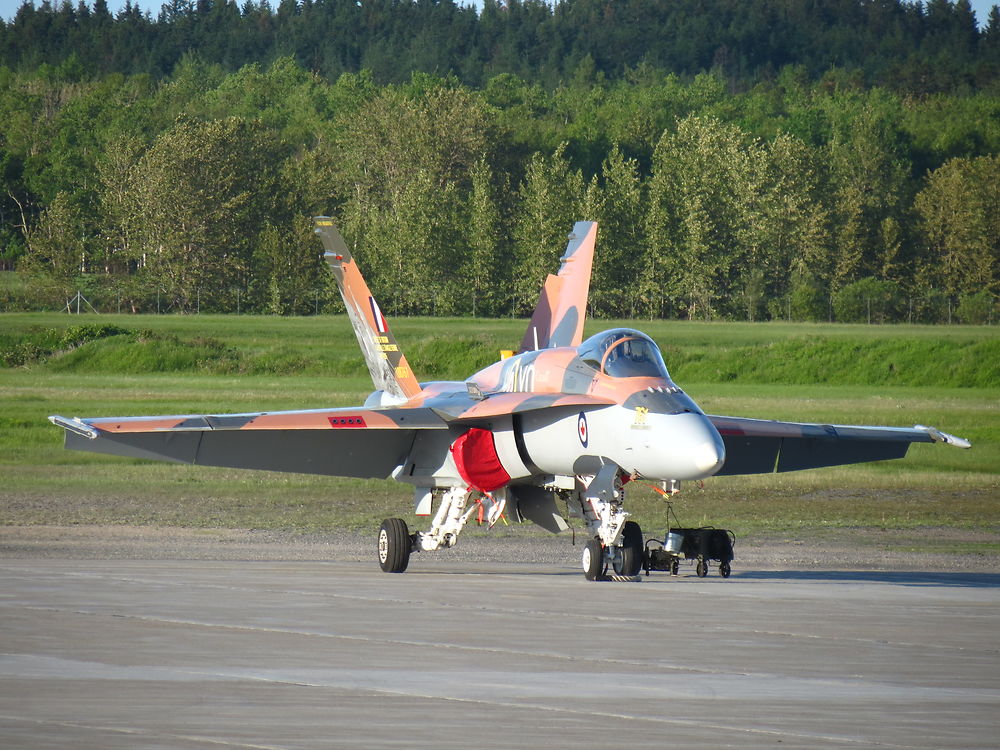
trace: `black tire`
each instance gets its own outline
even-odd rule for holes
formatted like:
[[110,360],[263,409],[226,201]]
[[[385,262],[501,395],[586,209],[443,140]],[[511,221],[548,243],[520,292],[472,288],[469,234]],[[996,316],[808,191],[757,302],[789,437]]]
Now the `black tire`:
[[699,560],[696,567],[696,572],[699,577],[706,577],[708,572],[708,566],[706,562],[702,560]]
[[604,561],[604,550],[598,538],[592,538],[587,543],[584,548],[582,556],[582,566],[586,580],[592,581],[603,575],[605,570]]
[[642,532],[639,524],[633,521],[626,521],[623,527],[621,553],[615,560],[614,569],[616,574],[629,577],[638,575],[643,563],[644,547]]
[[377,548],[379,561],[382,571],[390,573],[400,573],[405,571],[408,565],[412,546],[412,541],[406,524],[402,519],[396,518],[383,520],[379,531]]
[[679,573],[679,560],[674,559],[671,564],[671,575],[676,577]]
[[728,562],[724,562],[720,564],[719,569],[720,575],[724,578],[730,577],[731,571],[731,567]]

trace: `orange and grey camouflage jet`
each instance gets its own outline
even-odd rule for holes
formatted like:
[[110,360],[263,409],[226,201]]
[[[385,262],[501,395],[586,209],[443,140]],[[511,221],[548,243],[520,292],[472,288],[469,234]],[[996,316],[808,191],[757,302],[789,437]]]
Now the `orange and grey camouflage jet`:
[[413,552],[452,547],[473,513],[494,524],[505,511],[518,521],[529,520],[556,534],[568,528],[565,515],[582,517],[590,532],[581,563],[587,579],[602,578],[609,565],[621,576],[636,576],[644,560],[643,531],[625,509],[625,483],[638,478],[671,484],[708,477],[790,471],[903,457],[912,442],[941,442],[968,448],[970,443],[927,426],[893,427],[808,424],[708,415],[671,379],[655,341],[636,329],[616,328],[582,339],[598,224],[580,221],[574,225],[558,274],[548,276],[518,352],[458,382],[418,382],[332,219],[318,217],[315,225],[376,388],[363,406],[244,414],[49,419],[66,430],[66,448],[142,458],[217,466],[368,478],[391,478],[413,486],[416,516],[432,516],[429,530],[411,533],[403,518],[386,519],[378,532],[378,559],[385,572],[404,572]]

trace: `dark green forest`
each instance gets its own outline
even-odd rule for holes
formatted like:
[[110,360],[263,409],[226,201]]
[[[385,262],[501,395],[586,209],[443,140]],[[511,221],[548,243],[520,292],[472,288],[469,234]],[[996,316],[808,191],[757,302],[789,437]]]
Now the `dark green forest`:
[[169,0],[155,19],[130,3],[115,17],[105,2],[43,2],[37,7],[29,0],[0,32],[0,58],[14,70],[37,69],[41,64],[59,66],[70,58],[88,75],[147,73],[158,80],[171,75],[178,62],[191,50],[232,72],[252,62],[268,66],[279,58],[292,57],[304,68],[332,81],[341,74],[369,70],[377,83],[407,83],[412,71],[453,76],[470,87],[482,88],[496,75],[509,73],[552,89],[572,77],[582,63],[613,80],[642,65],[688,77],[710,69],[742,87],[773,75],[787,65],[798,65],[815,79],[836,66],[858,72],[865,83],[917,94],[950,91],[961,85],[979,89],[997,86],[1000,15],[995,7],[979,31],[968,0],[929,0],[925,3],[888,0],[565,0],[553,4],[539,0],[483,0],[481,10],[447,0],[280,0],[274,8],[265,0]]
[[98,3],[24,5],[10,24],[0,24],[0,262],[18,276],[0,290],[3,308],[60,307],[80,289],[99,309],[308,313],[336,308],[309,216],[334,215],[387,313],[516,316],[530,311],[545,273],[553,271],[574,220],[601,222],[591,301],[596,316],[994,323],[1000,272],[1000,10],[978,29],[967,2],[902,3],[895,0],[628,0],[486,3],[481,10],[426,0],[267,2],[174,1],[155,19],[130,6],[114,17]]

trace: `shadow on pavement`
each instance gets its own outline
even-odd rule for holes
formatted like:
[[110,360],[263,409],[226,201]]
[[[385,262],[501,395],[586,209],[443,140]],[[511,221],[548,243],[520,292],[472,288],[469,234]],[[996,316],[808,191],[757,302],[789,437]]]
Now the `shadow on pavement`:
[[734,571],[733,577],[745,580],[833,582],[842,583],[865,582],[879,582],[910,586],[940,586],[990,588],[1000,587],[1000,573],[990,573],[954,571],[880,571],[874,570],[862,571],[813,570],[755,571]]

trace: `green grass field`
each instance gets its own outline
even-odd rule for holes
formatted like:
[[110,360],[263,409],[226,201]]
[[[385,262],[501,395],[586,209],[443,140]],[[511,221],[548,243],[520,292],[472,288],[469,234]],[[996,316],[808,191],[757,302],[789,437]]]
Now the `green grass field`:
[[[61,430],[47,423],[47,415],[83,416],[248,411],[360,404],[372,387],[345,317],[297,318],[214,316],[76,316],[49,314],[0,315],[0,352],[22,363],[0,368],[0,524],[118,524],[283,529],[306,532],[336,529],[372,529],[387,515],[411,516],[411,497],[405,486],[389,481],[346,480],[155,463],[64,451]],[[620,324],[644,329],[660,343],[674,378],[708,413],[854,424],[930,424],[973,441],[970,452],[939,445],[914,445],[904,460],[777,475],[707,480],[703,488],[691,484],[675,499],[674,509],[685,525],[713,524],[747,534],[821,535],[832,530],[895,530],[912,539],[925,530],[949,526],[985,537],[965,551],[1000,551],[1000,329],[979,327],[878,327],[837,325],[590,321],[587,333]],[[394,330],[419,378],[461,378],[493,360],[500,348],[516,348],[526,322],[519,320],[427,319],[394,319]],[[665,527],[665,503],[650,490],[638,486],[630,492],[630,507],[645,529]],[[124,329],[119,333],[75,329],[82,323]]]

